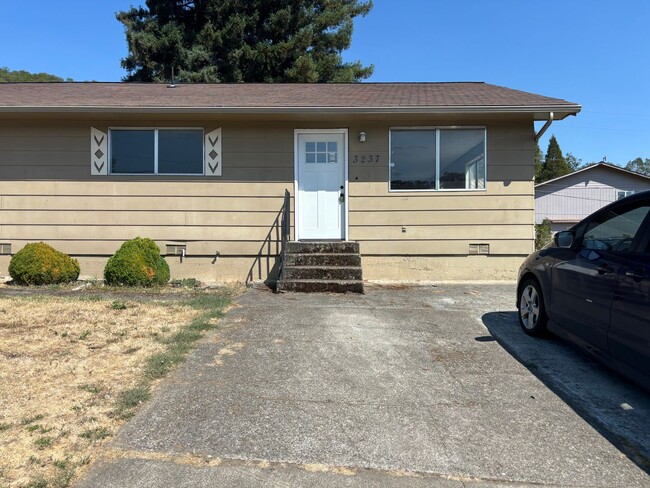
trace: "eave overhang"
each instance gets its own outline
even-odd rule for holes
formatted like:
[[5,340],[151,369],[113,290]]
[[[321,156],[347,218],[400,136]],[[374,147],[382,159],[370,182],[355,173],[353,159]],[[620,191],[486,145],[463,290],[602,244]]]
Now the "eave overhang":
[[570,115],[575,115],[581,111],[581,105],[572,105],[558,106],[424,106],[410,107],[406,106],[392,107],[323,107],[316,106],[296,107],[227,107],[223,106],[197,107],[171,107],[147,106],[137,107],[115,106],[0,106],[0,113],[10,114],[15,113],[108,113],[131,114],[307,114],[311,113],[330,114],[428,114],[436,115],[441,114],[531,114],[534,120],[539,121],[547,120],[550,112],[554,113],[555,120],[561,120]]

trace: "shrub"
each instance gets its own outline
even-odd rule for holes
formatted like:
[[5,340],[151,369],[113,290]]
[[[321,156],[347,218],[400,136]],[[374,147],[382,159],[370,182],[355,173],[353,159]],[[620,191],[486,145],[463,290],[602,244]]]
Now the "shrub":
[[42,285],[72,282],[79,278],[80,268],[78,261],[42,242],[28,244],[15,254],[12,258],[9,265],[9,274],[16,283],[23,285]]
[[551,243],[552,239],[551,223],[549,219],[544,219],[542,223],[535,225],[535,249],[539,250],[543,248],[550,243]]
[[169,281],[170,273],[168,264],[160,254],[160,250],[152,239],[136,237],[135,239],[124,242],[120,248],[108,261],[104,270],[104,278],[106,283],[110,285],[141,286],[148,286],[163,285]]

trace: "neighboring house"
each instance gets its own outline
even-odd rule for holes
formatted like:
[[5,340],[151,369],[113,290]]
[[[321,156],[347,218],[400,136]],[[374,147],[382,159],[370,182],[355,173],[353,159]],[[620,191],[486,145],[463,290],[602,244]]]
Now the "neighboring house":
[[106,260],[124,240],[138,236],[154,238],[166,255],[174,278],[193,277],[205,280],[266,280],[273,271],[281,242],[280,221],[286,188],[291,196],[291,240],[359,241],[364,278],[372,280],[514,279],[523,258],[534,249],[533,122],[560,120],[581,110],[573,103],[483,83],[246,84],[207,84],[185,85],[103,83],[0,84],[0,245],[0,273],[6,273],[10,256],[29,242],[42,240],[80,260],[83,275],[101,277]]
[[535,185],[535,220],[538,225],[545,219],[549,219],[551,223],[551,229],[553,233],[567,229],[587,216],[606,205],[631,194],[650,189],[650,177],[621,168],[621,167],[602,162],[569,174]]

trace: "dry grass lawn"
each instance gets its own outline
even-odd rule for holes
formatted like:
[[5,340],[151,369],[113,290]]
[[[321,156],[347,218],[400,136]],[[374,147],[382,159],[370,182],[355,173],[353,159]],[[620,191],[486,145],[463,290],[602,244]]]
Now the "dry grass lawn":
[[93,459],[100,446],[115,434],[128,416],[116,414],[120,395],[142,383],[146,360],[155,354],[163,352],[176,332],[199,317],[201,310],[186,301],[117,300],[103,299],[95,295],[85,299],[49,296],[27,297],[0,297],[0,485],[12,487],[68,486]]

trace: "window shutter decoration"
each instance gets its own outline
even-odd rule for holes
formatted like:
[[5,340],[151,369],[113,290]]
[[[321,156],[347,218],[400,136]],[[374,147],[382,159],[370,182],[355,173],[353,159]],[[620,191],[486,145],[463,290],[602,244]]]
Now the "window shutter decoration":
[[108,139],[107,134],[91,126],[91,175],[96,176],[103,176],[108,175],[107,140]]
[[222,168],[221,141],[222,129],[218,128],[206,134],[204,146],[205,154],[204,158],[205,160],[205,176],[222,176]]

